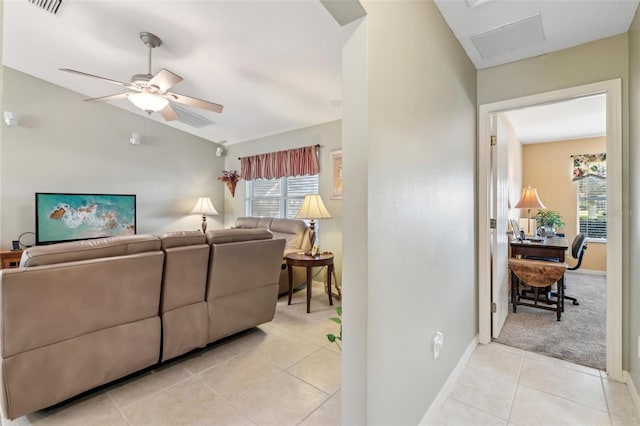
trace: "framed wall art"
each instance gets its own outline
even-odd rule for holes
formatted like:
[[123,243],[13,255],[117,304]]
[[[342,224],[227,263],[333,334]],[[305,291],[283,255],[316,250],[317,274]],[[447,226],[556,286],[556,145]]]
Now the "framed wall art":
[[342,159],[342,150],[336,150],[330,152],[331,158],[332,182],[332,188],[331,199],[342,199],[343,188]]

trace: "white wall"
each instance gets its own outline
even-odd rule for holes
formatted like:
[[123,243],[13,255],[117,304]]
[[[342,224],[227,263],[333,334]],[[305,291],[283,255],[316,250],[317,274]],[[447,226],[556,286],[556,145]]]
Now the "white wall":
[[[125,193],[137,195],[137,219],[138,233],[157,233],[172,230],[199,230],[201,217],[188,215],[198,197],[209,196],[219,212],[223,210],[223,187],[216,179],[222,169],[224,160],[215,156],[216,144],[188,134],[108,104],[83,102],[81,95],[4,66],[4,109],[15,113],[19,120],[19,127],[2,127],[0,144],[0,194],[2,199],[0,233],[0,247],[6,248],[23,232],[34,231],[34,192],[49,192]],[[135,146],[128,143],[131,132],[140,133],[143,144]],[[223,216],[209,218],[209,228],[222,227]]]
[[[344,51],[354,57],[345,58],[344,86],[343,139],[345,168],[357,179],[366,179],[368,183],[345,181],[344,217],[345,227],[344,264],[350,267],[353,258],[357,269],[345,271],[344,288],[351,289],[353,279],[356,290],[346,294],[343,303],[346,321],[359,321],[344,328],[343,362],[347,365],[366,365],[366,414],[352,412],[362,409],[362,399],[351,402],[356,389],[360,389],[361,371],[343,371],[343,424],[350,424],[355,419],[370,425],[405,425],[418,423],[477,332],[477,310],[475,244],[476,71],[432,1],[391,2],[365,1],[366,26],[360,27]],[[439,360],[433,360],[432,339],[436,330],[443,331],[445,342]],[[358,244],[346,245],[351,236],[367,241],[367,266],[363,270]],[[366,354],[349,343],[350,333],[366,333]],[[367,75],[358,75],[364,59],[367,64]],[[367,301],[365,314],[349,312],[362,309],[362,299]],[[357,112],[349,104],[361,105],[365,99],[366,106]],[[366,224],[366,232],[355,221]],[[366,31],[366,37],[360,37],[359,31]],[[361,127],[366,113],[366,128]],[[366,200],[366,217],[362,204]],[[356,225],[356,231],[346,230]]]
[[[224,158],[226,169],[240,172],[241,168],[239,157],[243,157],[260,154],[319,144],[319,159],[320,163],[319,192],[328,210],[332,214],[332,219],[323,219],[319,224],[319,245],[321,250],[327,250],[334,253],[334,261],[337,278],[341,283],[342,265],[342,199],[331,199],[332,188],[331,151],[340,150],[342,146],[342,122],[336,121],[266,137],[227,146]],[[225,228],[233,225],[237,217],[246,216],[246,181],[242,180],[237,185],[234,198],[226,188],[224,192],[225,202]]]

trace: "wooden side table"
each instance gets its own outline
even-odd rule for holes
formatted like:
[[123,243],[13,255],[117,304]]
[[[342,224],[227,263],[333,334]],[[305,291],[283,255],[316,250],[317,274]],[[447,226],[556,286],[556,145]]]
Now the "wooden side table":
[[1,269],[11,268],[15,268],[19,266],[19,265],[23,250],[0,250],[0,265]]
[[288,305],[290,306],[293,292],[293,276],[291,267],[295,266],[306,267],[306,279],[307,301],[307,313],[310,313],[310,305],[312,290],[312,268],[314,267],[327,266],[327,279],[329,303],[333,305],[331,289],[331,279],[333,271],[333,254],[321,254],[314,256],[309,256],[302,253],[294,253],[286,256],[286,262],[288,267],[289,291]]

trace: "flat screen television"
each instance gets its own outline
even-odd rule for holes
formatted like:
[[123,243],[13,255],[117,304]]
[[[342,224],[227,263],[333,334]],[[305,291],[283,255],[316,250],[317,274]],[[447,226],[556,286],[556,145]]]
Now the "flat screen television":
[[136,195],[63,193],[35,193],[36,244],[39,245],[123,235],[132,235],[136,233]]

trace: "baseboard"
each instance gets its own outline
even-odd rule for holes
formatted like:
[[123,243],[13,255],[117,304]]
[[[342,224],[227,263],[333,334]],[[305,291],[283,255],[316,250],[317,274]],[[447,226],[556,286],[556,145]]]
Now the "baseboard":
[[606,271],[594,270],[592,270],[580,268],[579,270],[573,271],[567,271],[566,274],[578,274],[595,275],[606,276]]
[[418,425],[424,426],[433,424],[435,419],[446,399],[459,377],[460,376],[478,344],[478,334],[472,340],[451,373],[427,410]]
[[640,416],[640,397],[638,393],[637,389],[629,373],[625,369],[623,372],[623,378],[627,386],[639,416]]

